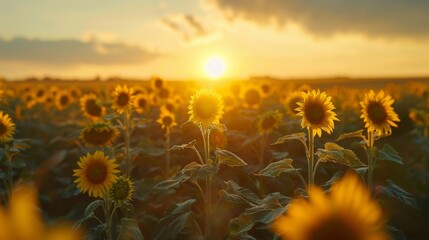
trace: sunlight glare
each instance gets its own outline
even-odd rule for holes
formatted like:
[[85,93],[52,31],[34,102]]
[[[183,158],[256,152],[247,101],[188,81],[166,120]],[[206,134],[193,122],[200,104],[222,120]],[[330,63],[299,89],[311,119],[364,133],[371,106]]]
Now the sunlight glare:
[[205,73],[209,78],[214,80],[217,79],[218,79],[224,75],[226,70],[226,64],[224,59],[218,56],[212,56],[205,61],[204,65],[204,69]]

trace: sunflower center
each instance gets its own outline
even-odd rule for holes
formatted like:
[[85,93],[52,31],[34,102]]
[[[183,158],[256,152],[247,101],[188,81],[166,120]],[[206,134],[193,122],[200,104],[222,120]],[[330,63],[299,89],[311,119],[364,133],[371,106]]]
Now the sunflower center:
[[169,97],[170,93],[168,89],[164,88],[162,88],[159,93],[159,97],[163,99],[167,99]]
[[3,136],[7,131],[7,126],[2,122],[0,122],[0,136]]
[[276,121],[272,116],[267,116],[269,117],[264,118],[262,121],[261,125],[262,129],[271,129],[274,125]]
[[88,181],[93,184],[98,184],[102,183],[106,179],[108,171],[106,164],[100,161],[94,161],[89,165],[87,170],[86,173]]
[[254,89],[247,90],[244,97],[247,104],[252,105],[250,106],[257,105],[260,101],[261,97],[258,91]]
[[119,94],[117,98],[117,103],[120,107],[124,107],[128,105],[130,98],[128,94],[123,92]]
[[173,122],[172,118],[169,116],[164,116],[162,119],[163,125],[167,126],[167,127],[171,126],[171,125]]
[[91,100],[86,101],[85,108],[87,113],[92,116],[100,116],[102,112],[102,108],[101,107],[97,105],[96,101],[93,99],[89,99]]
[[264,93],[268,93],[270,90],[270,86],[266,84],[265,84],[261,86],[261,88]]
[[325,118],[325,112],[323,106],[317,103],[313,102],[309,102],[305,107],[305,116],[308,121],[312,124],[322,124]]
[[217,104],[212,101],[202,101],[198,104],[196,105],[195,112],[198,117],[206,119],[213,117],[217,112]]
[[44,91],[45,90],[41,89],[37,91],[36,94],[37,97],[42,97],[44,95]]
[[89,129],[89,130],[83,132],[83,138],[87,143],[98,146],[99,145],[103,145],[107,143],[112,139],[114,132],[110,129],[105,129],[101,131],[97,131],[96,129]]
[[163,81],[160,79],[156,79],[155,82],[155,84],[154,84],[156,88],[161,88],[163,85]]
[[380,103],[376,102],[372,102],[368,104],[367,108],[368,116],[371,121],[376,124],[380,124],[384,123],[387,119],[387,115],[386,110]]
[[325,220],[316,226],[308,232],[308,240],[331,240],[335,239],[342,240],[357,240],[361,239],[361,234],[355,227],[351,226],[351,224],[344,220],[337,217],[333,217],[333,218]]
[[146,108],[147,104],[147,103],[146,99],[142,98],[138,100],[138,106],[141,108]]
[[64,95],[65,96],[61,96],[60,99],[60,103],[62,106],[66,106],[69,102],[69,98],[68,97]]

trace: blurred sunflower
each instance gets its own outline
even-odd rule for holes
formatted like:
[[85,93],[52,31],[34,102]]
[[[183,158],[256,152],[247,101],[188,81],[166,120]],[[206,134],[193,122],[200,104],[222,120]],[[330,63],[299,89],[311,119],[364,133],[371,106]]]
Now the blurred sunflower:
[[300,112],[296,109],[299,107],[298,103],[302,100],[303,92],[299,91],[294,91],[286,96],[285,101],[285,107],[286,111],[289,115],[293,117],[297,117],[297,114]]
[[55,97],[59,92],[61,90],[56,86],[53,86],[49,87],[49,93],[53,96]]
[[328,133],[328,134],[332,133],[334,126],[334,120],[339,121],[336,117],[336,113],[331,110],[335,109],[331,101],[331,97],[327,96],[325,92],[320,93],[320,90],[313,90],[307,93],[303,93],[302,97],[302,101],[298,102],[298,108],[296,109],[298,112],[297,116],[302,117],[301,126],[303,128],[311,128],[313,131],[313,135],[317,135],[321,138],[322,130]]
[[179,106],[178,105],[173,99],[170,99],[168,100],[160,106],[161,111],[167,111],[172,113],[176,112]]
[[250,86],[246,88],[242,94],[242,98],[244,101],[244,103],[245,107],[252,108],[258,108],[261,103],[262,103],[263,97],[261,90],[257,87],[253,86]]
[[160,102],[164,103],[168,101],[172,95],[172,92],[171,88],[167,87],[165,87],[165,86],[161,88],[156,91],[157,96],[160,101]]
[[98,197],[103,197],[106,192],[113,184],[116,180],[117,176],[115,175],[120,171],[117,169],[119,166],[114,159],[109,159],[109,157],[104,155],[103,151],[97,151],[93,154],[88,153],[86,156],[81,157],[78,163],[79,168],[74,170],[73,176],[78,178],[74,181],[78,186],[82,193],[89,192],[89,196]]
[[225,149],[227,145],[227,140],[228,140],[224,130],[219,128],[215,128],[210,131],[210,135],[209,142],[212,148],[215,149],[219,148],[221,149]]
[[67,108],[72,102],[72,98],[68,91],[63,90],[58,92],[55,97],[55,104],[58,110],[63,110]]
[[263,81],[263,82],[259,84],[259,87],[264,98],[265,96],[265,98],[271,96],[271,94],[272,94],[274,90],[273,86],[273,82],[271,82],[267,80]]
[[133,183],[128,176],[119,176],[113,184],[109,190],[109,195],[110,197],[116,204],[121,205],[130,202],[132,199],[132,194],[135,190]]
[[118,85],[115,89],[112,94],[113,98],[113,101],[112,108],[116,110],[118,114],[121,114],[127,111],[131,110],[131,108],[133,101],[134,97],[133,92],[134,94],[134,89],[132,88],[128,88],[126,85],[122,86]]
[[235,109],[237,105],[237,101],[235,97],[235,96],[230,93],[225,93],[227,94],[223,94],[224,108],[225,112],[227,112],[231,111]]
[[45,109],[45,110],[50,111],[51,109],[55,104],[55,100],[53,95],[49,94],[47,94],[44,99],[43,105]]
[[85,117],[86,117],[92,120],[98,120],[102,118],[105,114],[106,110],[104,106],[102,106],[97,102],[97,98],[95,94],[91,93],[83,96],[80,100],[80,106],[81,110]]
[[86,145],[93,146],[108,146],[112,145],[119,135],[119,131],[109,123],[94,123],[89,125],[81,131],[80,137]]
[[0,143],[8,142],[12,139],[15,132],[15,125],[12,120],[8,114],[1,111],[0,112]]
[[72,227],[66,226],[68,225],[50,227],[48,230],[42,221],[42,217],[38,208],[38,197],[34,186],[19,184],[13,191],[9,201],[8,209],[0,208],[0,239],[5,240],[38,240],[42,239],[47,240],[78,240],[83,239],[83,235],[78,231],[72,231]]
[[224,113],[223,108],[224,107],[222,98],[220,94],[215,91],[211,89],[204,88],[199,90],[192,95],[190,102],[189,107],[188,106],[190,116],[189,120],[198,125],[200,124],[206,128],[212,124],[218,124],[220,119]]
[[175,116],[174,114],[168,111],[161,111],[160,115],[157,121],[161,126],[164,129],[171,128],[178,125],[177,124],[176,121]]
[[157,90],[162,88],[163,86],[164,88],[164,80],[158,77],[155,77],[151,78],[150,82],[152,90]]
[[75,86],[70,86],[72,87],[68,87],[66,91],[68,91],[72,97],[72,98],[76,99],[80,97],[82,93],[80,89],[79,88]]
[[137,95],[142,94],[146,94],[148,93],[146,89],[147,88],[142,87],[144,86],[140,86],[136,85],[138,86],[133,86],[134,91],[133,94],[137,96]]
[[278,110],[273,110],[275,111],[268,111],[259,116],[257,122],[257,128],[259,133],[264,134],[268,134],[272,132],[273,130],[277,129],[282,120],[283,116]]
[[45,88],[46,87],[41,86],[37,86],[33,91],[34,91],[33,94],[35,98],[35,100],[39,103],[44,103],[45,101],[46,96],[47,98],[47,92]]
[[329,195],[325,194],[322,189],[315,187],[309,189],[309,201],[302,199],[294,199],[288,206],[287,213],[274,221],[272,228],[275,232],[284,239],[295,240],[311,240],[315,239],[322,240],[344,239],[359,240],[387,240],[388,238],[385,228],[382,214],[382,210],[375,200],[372,199],[371,195],[365,188],[356,174],[349,172],[339,181],[333,184]]
[[36,98],[35,98],[33,93],[31,92],[27,92],[23,95],[22,99],[26,108],[29,109],[30,109],[37,104]]
[[381,91],[376,94],[371,90],[369,93],[365,94],[365,98],[360,104],[362,108],[362,112],[360,118],[364,119],[365,125],[368,131],[375,132],[379,135],[391,134],[391,126],[396,127],[398,125],[394,122],[399,122],[400,120],[398,116],[394,111],[392,105],[394,101],[390,95],[385,95],[383,91]]
[[136,112],[140,114],[142,114],[150,109],[150,100],[147,94],[136,94],[133,100],[133,106]]

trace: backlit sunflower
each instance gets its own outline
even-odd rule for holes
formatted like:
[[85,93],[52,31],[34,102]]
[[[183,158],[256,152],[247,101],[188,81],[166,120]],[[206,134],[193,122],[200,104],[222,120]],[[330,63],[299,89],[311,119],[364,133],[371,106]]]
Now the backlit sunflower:
[[114,159],[109,159],[109,157],[104,155],[103,151],[97,151],[93,154],[88,153],[86,156],[81,157],[79,163],[78,161],[79,168],[74,170],[73,176],[78,178],[74,181],[78,186],[82,193],[89,192],[89,196],[98,197],[103,197],[106,192],[113,184],[116,180],[117,176],[115,175],[120,171],[117,169],[119,166]]
[[301,128],[311,128],[313,131],[313,135],[317,135],[320,137],[322,133],[322,130],[328,133],[328,134],[332,133],[334,126],[334,120],[339,121],[336,117],[336,113],[332,111],[336,108],[332,105],[331,96],[327,96],[325,92],[320,93],[320,90],[313,90],[307,93],[303,93],[302,97],[302,101],[298,102],[297,115],[298,116],[302,117],[301,124]]
[[119,135],[119,131],[109,123],[94,123],[89,125],[81,131],[80,137],[86,145],[93,146],[110,146],[116,140]]
[[191,98],[190,103],[188,108],[190,116],[189,121],[191,121],[195,124],[199,125],[200,124],[206,128],[212,124],[218,124],[220,119],[224,113],[223,108],[224,107],[222,98],[220,94],[215,91],[211,89],[204,88],[197,91]]
[[247,87],[242,94],[243,104],[244,102],[245,107],[252,108],[258,108],[260,104],[261,104],[263,99],[263,95],[260,89],[260,88],[253,86],[249,86],[251,87]]
[[299,107],[298,102],[300,102],[302,99],[303,92],[299,91],[295,91],[287,95],[285,101],[285,107],[286,111],[289,115],[293,117],[297,117],[298,112],[300,112],[296,109]]
[[275,110],[273,111],[269,111],[264,113],[258,117],[257,126],[258,132],[262,134],[268,134],[272,132],[273,130],[277,129],[282,120],[283,116],[279,111]]
[[131,110],[132,105],[134,97],[133,92],[134,94],[134,89],[132,88],[128,88],[126,85],[122,86],[118,85],[115,89],[112,94],[113,97],[113,101],[112,108],[116,110],[118,114],[121,114],[127,111]]
[[259,85],[259,87],[264,97],[268,97],[272,94],[274,90],[273,86],[273,82],[266,80],[262,82]]
[[288,206],[287,213],[274,221],[272,228],[278,235],[284,239],[293,240],[332,240],[336,239],[365,240],[388,240],[382,214],[382,210],[375,200],[372,199],[371,195],[362,184],[358,176],[350,172],[333,185],[329,194],[325,194],[322,189],[315,187],[310,188],[309,193],[309,200],[299,199],[293,200]]
[[15,132],[15,125],[9,115],[0,111],[0,143],[8,142],[12,139]]
[[160,101],[160,102],[164,103],[168,101],[172,95],[172,92],[171,88],[167,87],[165,87],[165,86],[161,88],[156,91],[157,96]]
[[379,135],[391,134],[391,126],[397,127],[395,122],[399,122],[400,120],[398,116],[394,111],[392,105],[394,101],[390,95],[386,95],[382,90],[376,94],[371,90],[369,93],[365,94],[365,99],[360,103],[362,110],[360,118],[364,119],[365,127],[369,130],[367,131],[375,132]]
[[55,104],[58,110],[63,110],[67,108],[72,102],[72,98],[70,94],[66,91],[59,91],[55,96]]
[[150,100],[148,95],[146,94],[138,94],[137,96],[136,94],[133,100],[133,106],[136,112],[140,114],[142,114],[146,112],[150,109]]
[[132,200],[132,194],[135,190],[133,183],[127,176],[119,176],[113,184],[109,190],[109,195],[112,200],[117,204],[121,205],[122,204],[127,203]]
[[174,114],[168,111],[161,111],[160,115],[157,121],[161,126],[164,129],[171,128],[178,125],[177,124],[176,121],[175,116]]
[[164,80],[158,77],[152,77],[150,81],[151,85],[151,87],[153,90],[157,90],[163,88],[164,86]]
[[100,119],[104,116],[106,111],[105,107],[98,103],[98,101],[96,95],[92,93],[83,96],[80,101],[80,106],[81,110],[85,117],[95,121]]

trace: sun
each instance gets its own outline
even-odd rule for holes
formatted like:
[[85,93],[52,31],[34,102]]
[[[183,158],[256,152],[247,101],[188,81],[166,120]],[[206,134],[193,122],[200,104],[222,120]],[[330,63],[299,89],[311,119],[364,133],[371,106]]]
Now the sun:
[[204,66],[204,70],[206,75],[211,79],[216,80],[214,79],[218,79],[223,76],[224,76],[226,69],[226,65],[225,61],[222,57],[216,56],[212,56],[205,61]]

